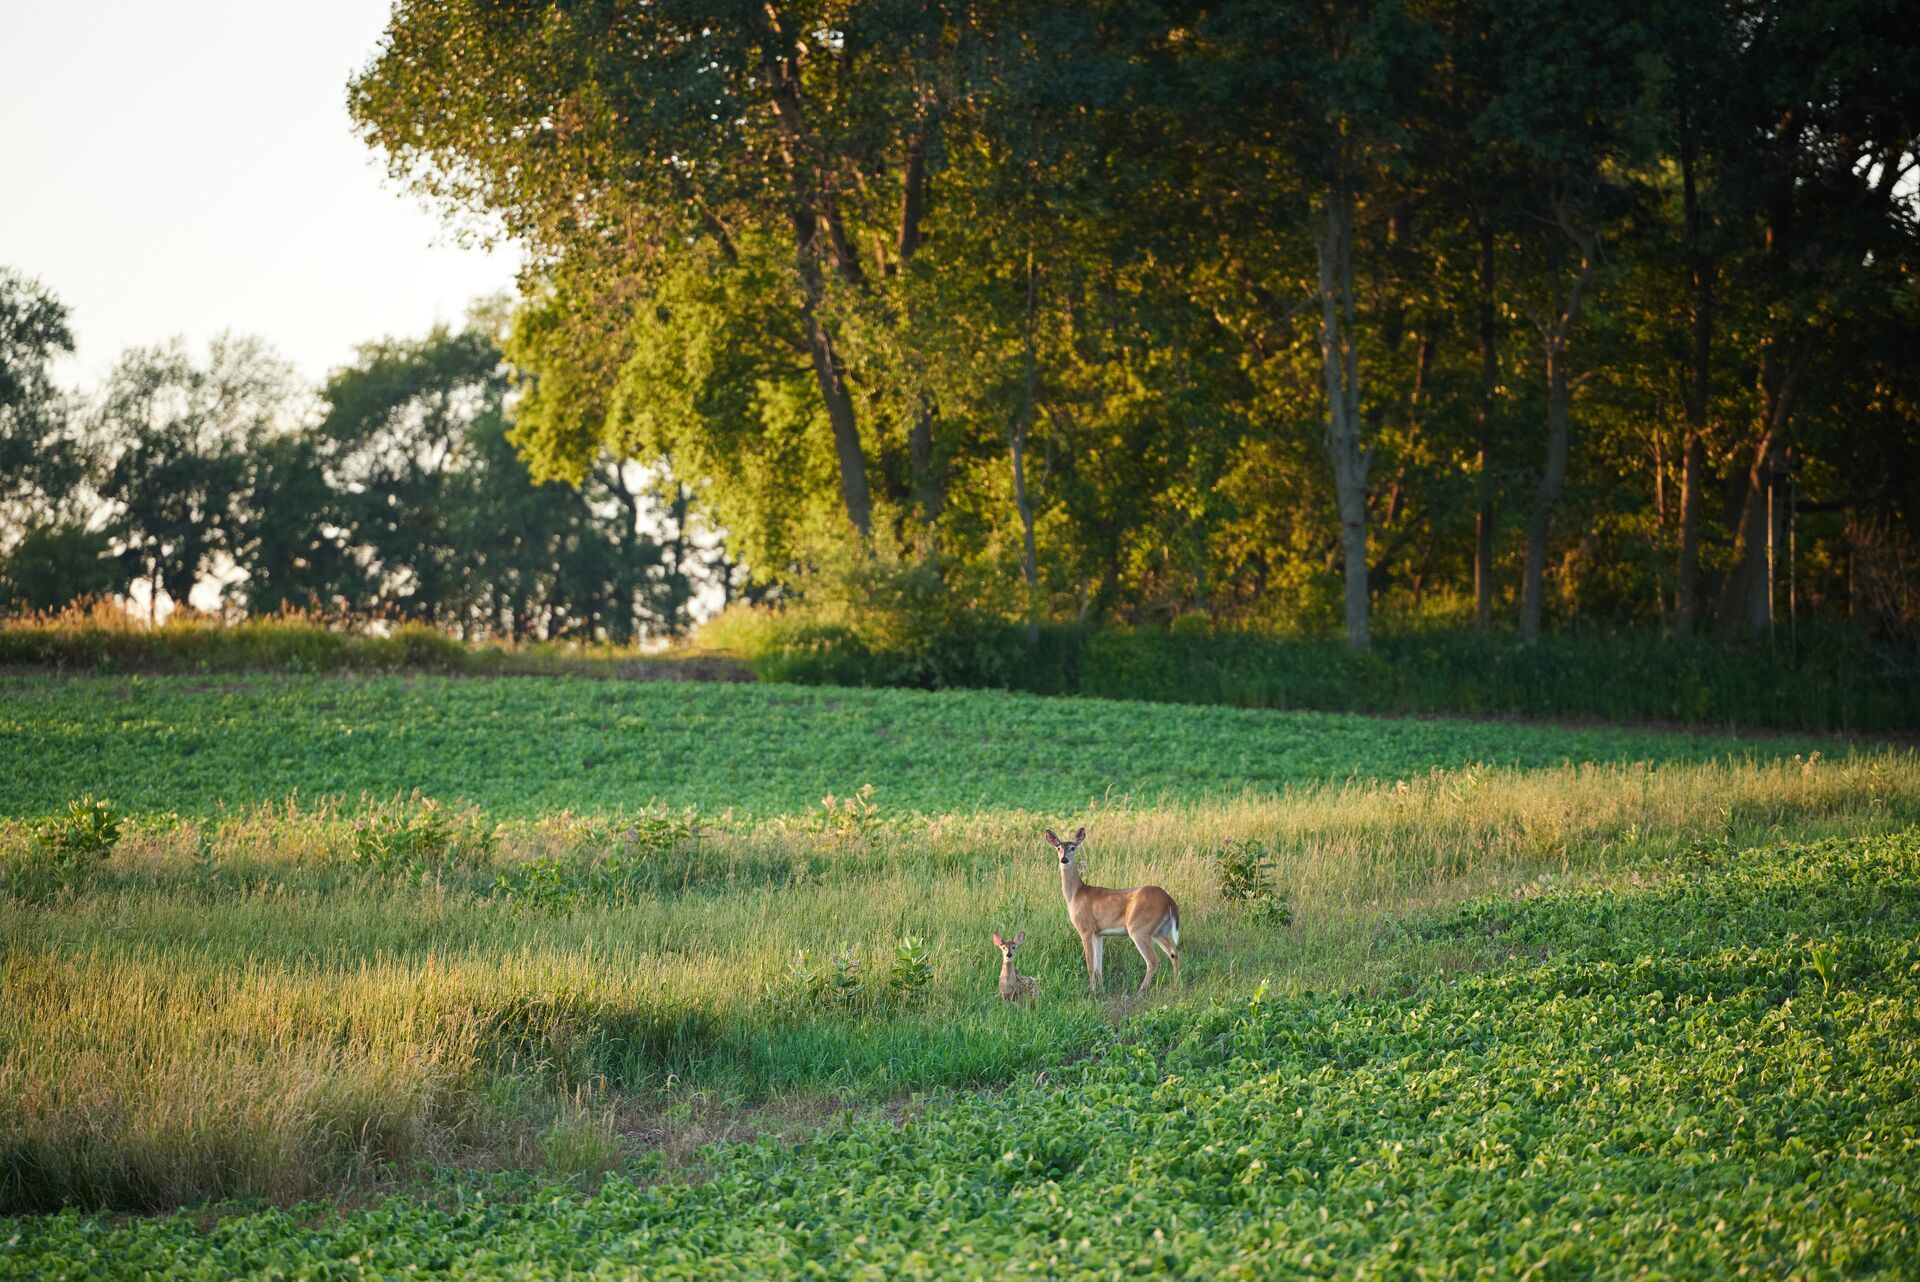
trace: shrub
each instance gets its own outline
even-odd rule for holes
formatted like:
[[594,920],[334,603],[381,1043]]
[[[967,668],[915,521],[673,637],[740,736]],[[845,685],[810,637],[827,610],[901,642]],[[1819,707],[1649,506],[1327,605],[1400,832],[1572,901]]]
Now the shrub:
[[379,807],[355,821],[350,856],[354,865],[383,875],[404,874],[424,875],[459,858],[477,862],[491,853],[493,834],[477,811],[450,812],[441,804],[416,792],[408,800]]
[[694,870],[686,861],[671,861],[665,858],[682,852],[697,836],[697,824],[691,812],[677,815],[651,810],[636,817],[587,821],[584,835],[590,852],[585,858],[559,856],[529,861],[495,877],[493,896],[520,906],[557,911],[569,909],[583,900],[604,903],[623,903],[639,895],[662,891]]
[[1799,648],[1765,642],[1674,638],[1654,631],[1563,632],[1528,641],[1461,628],[1402,626],[1378,631],[1371,654],[1353,655],[1338,638],[1272,635],[1187,614],[1165,629],[1046,625],[1033,637],[1020,625],[966,616],[947,617],[937,634],[918,636],[907,623],[852,616],[846,620],[806,605],[781,610],[736,608],[701,630],[699,643],[737,655],[764,681],[827,685],[1005,689],[1037,694],[1300,710],[1630,720],[1807,730],[1902,731],[1920,726],[1920,680],[1850,627],[1802,627]]
[[44,821],[35,828],[36,843],[47,852],[55,863],[66,868],[79,868],[105,860],[110,855],[120,839],[124,819],[114,809],[109,801],[88,795],[70,803],[67,812]]
[[863,839],[880,825],[879,806],[871,800],[876,790],[870,782],[853,794],[843,797],[827,794],[820,803],[820,810],[810,817],[810,830],[818,834],[849,840]]
[[800,950],[779,980],[769,985],[763,995],[764,1003],[775,1012],[793,1017],[801,1017],[820,1008],[849,1010],[860,1004],[867,993],[859,961],[845,941],[835,952],[820,960],[807,950]]
[[1280,926],[1289,925],[1292,919],[1291,897],[1285,893],[1277,891],[1272,882],[1270,850],[1263,844],[1250,839],[1227,839],[1215,853],[1221,899],[1242,908],[1251,917]]
[[933,979],[931,959],[923,938],[908,934],[896,944],[889,974],[889,989],[898,999],[909,1004],[918,1000]]

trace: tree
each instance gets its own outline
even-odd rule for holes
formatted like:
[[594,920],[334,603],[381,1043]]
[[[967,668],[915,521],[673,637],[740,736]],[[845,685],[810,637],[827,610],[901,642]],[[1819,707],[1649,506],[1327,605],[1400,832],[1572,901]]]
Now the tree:
[[243,479],[230,538],[230,554],[246,575],[237,592],[248,612],[265,613],[293,609],[341,610],[364,600],[363,568],[345,544],[348,516],[325,471],[325,440],[308,424],[255,436],[246,447]]
[[458,622],[464,608],[464,548],[450,526],[457,472],[464,463],[477,424],[503,424],[507,381],[498,348],[488,336],[473,332],[456,333],[443,326],[419,340],[385,339],[362,346],[354,362],[331,375],[324,393],[325,410],[318,428],[329,484],[336,494],[342,534],[361,572],[352,605],[363,612],[377,607],[428,622]]
[[[571,264],[573,284],[606,298],[618,285],[655,282],[709,251],[723,270],[759,266],[775,244],[785,246],[778,292],[786,325],[809,369],[829,436],[845,520],[863,538],[873,529],[873,501],[861,405],[839,338],[837,317],[917,245],[932,97],[914,68],[946,39],[948,21],[941,5],[900,3],[846,11],[817,4],[672,3],[624,8],[577,2],[509,8],[467,0],[408,0],[396,6],[382,50],[354,84],[350,104],[370,143],[386,151],[395,170],[453,204],[486,212],[552,262]],[[575,476],[592,460],[575,458]]]
[[[511,376],[497,341],[478,322],[459,333],[442,327],[417,340],[388,339],[362,346],[356,361],[329,379],[316,448],[332,515],[296,549],[300,566],[351,566],[353,608],[427,620],[471,635],[629,641],[641,634],[673,631],[676,605],[687,597],[683,563],[666,566],[660,544],[646,532],[653,511],[624,475],[596,474],[577,486],[538,480],[515,450],[506,402]],[[304,442],[296,439],[282,446],[294,454],[278,473],[311,490],[312,474],[298,466]]]
[[204,364],[195,361],[181,342],[127,352],[112,371],[95,415],[95,429],[108,462],[99,492],[113,513],[109,527],[128,577],[148,583],[151,612],[163,594],[176,606],[188,605],[192,589],[234,554],[250,442],[274,432],[292,411],[294,391],[290,369],[259,340],[221,336],[210,345]]
[[85,469],[84,454],[70,427],[70,406],[52,381],[52,361],[74,349],[67,308],[40,284],[10,269],[0,267],[0,551],[28,525],[49,519],[76,487]]
[[1907,15],[1897,6],[1866,0],[1816,8],[1758,0],[1733,8],[1741,43],[1719,102],[1740,142],[1727,152],[1720,189],[1746,234],[1745,251],[1733,265],[1751,301],[1756,400],[1744,448],[1744,479],[1732,515],[1732,565],[1719,598],[1723,628],[1759,632],[1773,623],[1776,549],[1785,541],[1783,485],[1802,465],[1795,427],[1802,395],[1817,359],[1840,339],[1847,316],[1906,275],[1920,240],[1911,176],[1920,168],[1920,48]]
[[103,595],[116,586],[106,536],[91,525],[82,490],[94,461],[75,426],[72,402],[53,384],[52,362],[74,349],[68,311],[47,289],[10,269],[0,268],[0,607],[52,608],[81,597]]
[[[1218,62],[1208,76],[1210,109],[1232,111],[1239,117],[1233,137],[1249,139],[1255,161],[1244,187],[1254,202],[1240,219],[1302,236],[1311,249],[1311,282],[1304,291],[1313,316],[1323,419],[1322,445],[1332,476],[1342,577],[1344,629],[1349,649],[1364,651],[1371,645],[1371,610],[1368,532],[1369,478],[1375,455],[1366,424],[1378,416],[1367,380],[1374,364],[1362,351],[1387,315],[1369,314],[1379,295],[1369,288],[1379,252],[1406,197],[1400,166],[1407,145],[1406,122],[1419,112],[1432,64],[1431,33],[1403,4],[1379,3],[1360,6],[1248,3],[1225,7],[1202,27],[1202,44]],[[1255,255],[1237,254],[1251,297],[1289,319],[1303,309],[1280,301],[1301,290],[1258,278]],[[1277,275],[1294,270],[1281,258]]]

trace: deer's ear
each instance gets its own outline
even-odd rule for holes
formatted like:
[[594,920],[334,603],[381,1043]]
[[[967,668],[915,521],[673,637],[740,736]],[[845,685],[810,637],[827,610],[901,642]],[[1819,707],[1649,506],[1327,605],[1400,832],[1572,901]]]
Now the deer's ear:
[[1021,931],[1016,936],[1013,943],[1016,948],[1022,944],[1025,936],[1025,932]]
[[1053,847],[1058,848],[1061,844],[1060,840],[1053,830],[1049,829],[1045,831],[1045,838],[1049,845]]
[[1086,829],[1084,826],[1077,829],[1074,839],[1074,844],[1078,845],[1085,840],[1086,834]]
[[992,933],[992,939],[996,947],[1004,948],[1005,945],[1001,937],[996,933]]

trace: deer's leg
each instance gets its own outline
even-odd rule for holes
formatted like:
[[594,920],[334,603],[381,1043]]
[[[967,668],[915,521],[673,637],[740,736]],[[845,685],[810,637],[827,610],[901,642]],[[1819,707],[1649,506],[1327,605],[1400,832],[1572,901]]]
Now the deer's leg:
[[1159,964],[1159,958],[1155,956],[1148,938],[1139,933],[1130,933],[1129,937],[1142,957],[1146,965],[1146,973],[1138,991],[1143,993],[1151,983]]
[[1100,964],[1098,936],[1092,933],[1082,934],[1083,950],[1089,978],[1090,990],[1097,993],[1099,989],[1099,968]]

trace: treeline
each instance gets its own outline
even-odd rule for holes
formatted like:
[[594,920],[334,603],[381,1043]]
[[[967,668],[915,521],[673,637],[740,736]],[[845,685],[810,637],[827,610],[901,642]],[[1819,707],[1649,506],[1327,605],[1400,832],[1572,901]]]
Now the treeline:
[[513,317],[507,354],[529,379],[513,437],[537,476],[582,480],[620,459],[662,466],[694,487],[756,579],[882,609],[892,573],[925,578],[967,615],[1030,627],[1205,615],[1259,628],[1337,627],[1364,649],[1376,614],[1439,615],[1520,630],[1576,621],[1745,632],[1811,614],[1910,637],[1920,619],[1912,522],[1920,483],[1919,216],[1920,28],[1900,0],[1677,0],[1665,4],[1507,0],[1005,2],[540,4],[399,0],[384,42],[350,89],[355,118],[395,171],[456,211],[476,211],[531,248],[540,270]]
[[717,554],[680,486],[637,467],[604,463],[573,486],[535,483],[510,440],[509,372],[487,325],[368,344],[315,393],[256,339],[220,339],[198,356],[178,343],[126,352],[92,396],[62,392],[49,373],[55,358],[73,347],[65,308],[40,284],[0,271],[0,606],[42,610],[84,597],[130,596],[256,616],[298,609],[336,618],[419,622],[468,638],[631,640],[683,631],[696,587],[714,577]]

